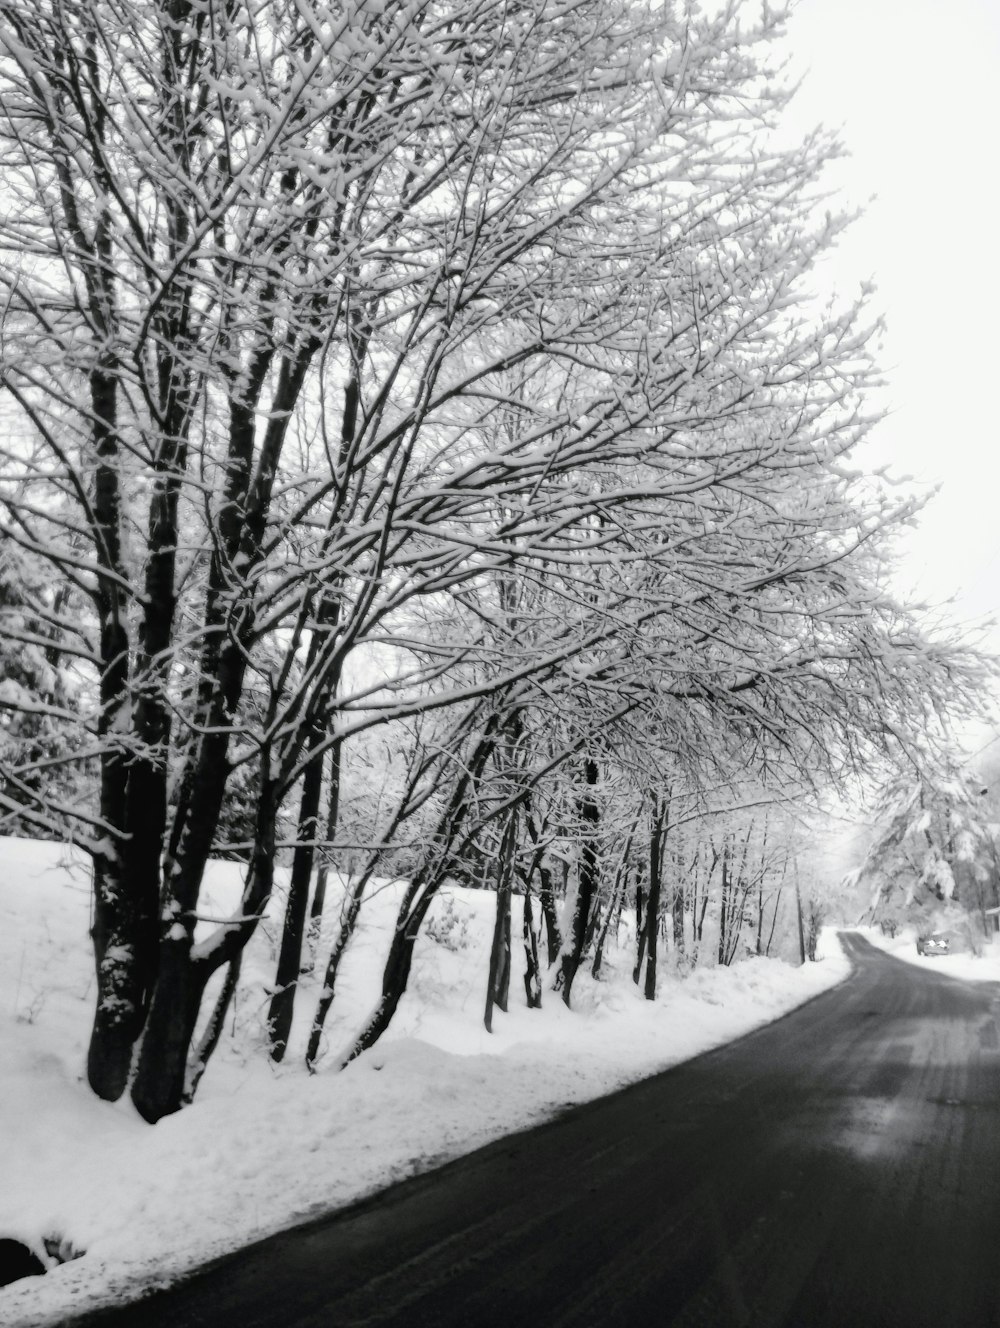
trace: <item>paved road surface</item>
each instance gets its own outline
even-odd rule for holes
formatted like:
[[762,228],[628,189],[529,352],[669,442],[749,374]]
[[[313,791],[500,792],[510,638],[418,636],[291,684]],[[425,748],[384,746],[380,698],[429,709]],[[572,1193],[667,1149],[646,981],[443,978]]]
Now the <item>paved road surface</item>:
[[81,1320],[89,1328],[349,1328],[352,1324],[447,1328],[703,1325],[793,1325],[809,1328],[969,1328],[1000,1326],[1000,984],[967,984],[890,959],[853,934],[845,940],[857,970],[846,984],[754,1035],[533,1131],[505,1140],[323,1222],[261,1242],[141,1305]]

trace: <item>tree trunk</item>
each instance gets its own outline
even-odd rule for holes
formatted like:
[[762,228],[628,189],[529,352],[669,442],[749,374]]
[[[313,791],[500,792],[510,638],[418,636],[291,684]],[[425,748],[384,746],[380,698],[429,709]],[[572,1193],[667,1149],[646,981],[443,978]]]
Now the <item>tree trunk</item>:
[[762,876],[758,886],[757,919],[755,946],[755,952],[759,957],[762,953],[763,937],[764,905],[764,884]]
[[646,933],[646,915],[644,910],[645,894],[641,882],[637,880],[635,896],[636,906],[636,942],[637,946],[636,959],[632,975],[634,984],[638,985],[642,969],[647,938]]
[[583,841],[577,895],[570,924],[569,946],[563,946],[560,975],[563,1001],[569,1008],[571,1001],[571,989],[583,955],[583,947],[590,911],[596,894],[598,881],[598,858],[597,831],[599,823],[599,809],[593,791],[599,780],[599,768],[595,759],[588,757],[584,763],[584,781],[587,790],[579,800],[579,812],[583,836]]
[[547,962],[549,968],[557,961],[561,949],[562,941],[551,871],[543,861],[544,845],[542,841],[542,832],[529,811],[525,817],[525,824],[534,847],[539,881],[538,898],[545,926]]
[[191,955],[189,938],[168,939],[161,945],[158,979],[141,1046],[131,1100],[144,1120],[153,1123],[181,1108],[185,1099],[188,1052],[193,1037],[202,995],[209,973],[206,964],[196,964]]
[[88,1083],[98,1096],[109,1101],[117,1100],[125,1090],[132,1062],[134,1044],[141,1028],[141,1015],[145,982],[136,956],[137,922],[132,895],[122,877],[118,857],[108,854],[94,860],[94,899],[92,936],[97,974],[97,1003],[91,1028],[87,1062]]
[[[275,857],[275,830],[279,805],[277,783],[268,775],[269,757],[265,750],[261,762],[262,777],[253,850],[244,889],[244,905],[255,917],[223,931],[212,954],[194,955],[195,906],[207,851],[201,857],[198,841],[217,823],[218,807],[209,797],[194,801],[186,832],[196,840],[176,864],[170,879],[173,887],[166,906],[172,919],[160,944],[159,970],[143,1036],[132,1087],[132,1099],[142,1118],[152,1123],[182,1107],[189,1078],[188,1057],[205,985],[216,968],[239,952],[255,926],[255,919],[270,897]],[[211,779],[205,777],[209,793],[213,792]],[[227,941],[233,941],[231,954],[225,949]]]
[[603,924],[600,931],[595,948],[591,974],[595,979],[599,977],[602,965],[604,949],[612,922],[617,926],[621,911],[630,854],[636,825],[634,823],[632,829],[627,837],[617,870]]
[[772,943],[783,890],[783,884],[779,883],[777,891],[771,925],[765,949],[765,955],[769,956]]
[[646,917],[647,942],[646,947],[646,968],[644,990],[645,998],[650,1001],[655,999],[657,973],[657,955],[659,906],[662,889],[662,872],[664,843],[669,805],[667,799],[656,796],[653,802],[651,819],[649,865],[649,888]]
[[508,1009],[511,962],[511,894],[516,827],[516,814],[511,811],[504,829],[497,861],[496,917],[490,956],[484,1023],[487,1031],[492,1033],[492,1017],[494,1005],[505,1013]]
[[602,922],[603,912],[601,897],[598,895],[595,899],[587,926],[583,944],[583,955],[589,953]]
[[684,926],[685,904],[685,887],[682,875],[682,863],[678,856],[675,860],[675,868],[678,874],[673,890],[671,906],[672,926],[672,939],[675,952],[679,957],[685,953],[685,935]]
[[[107,202],[99,203],[92,235],[87,236],[77,221],[71,194],[64,188],[63,207],[90,290],[89,312],[97,339],[96,362],[89,375],[90,443],[95,457],[91,525],[98,574],[94,597],[98,616],[100,661],[98,734],[102,746],[100,776],[100,815],[112,832],[127,837],[127,783],[130,752],[121,746],[116,733],[131,730],[129,612],[123,587],[128,584],[122,549],[122,487],[119,468],[119,415],[116,288],[118,279],[112,259],[112,231]],[[88,1080],[97,1096],[116,1101],[127,1085],[134,1045],[141,1029],[152,971],[143,971],[150,958],[143,920],[149,892],[144,881],[131,882],[124,869],[125,837],[95,855],[93,873],[94,897],[93,928],[97,1001],[88,1050]],[[100,117],[91,128],[100,140],[106,121]]]
[[526,964],[524,978],[527,1005],[529,1009],[542,1008],[542,988],[538,948],[538,939],[534,926],[534,918],[529,885],[525,887],[523,914],[523,935]]
[[538,869],[540,882],[538,896],[545,926],[547,961],[549,968],[555,963],[560,953],[562,942],[551,872],[544,863],[540,863]]
[[364,892],[371,875],[367,871],[354,882],[345,910],[342,915],[339,930],[325,970],[323,987],[310,1034],[306,1058],[306,1066],[312,1070],[319,1053],[323,1026],[334,999],[340,962],[354,933],[363,900]]
[[242,950],[227,964],[223,985],[209,1021],[194,1053],[189,1059],[183,1098],[185,1105],[193,1101],[198,1085],[210,1059],[217,1046],[223,1030],[225,1018],[236,990],[241,969],[242,955]]
[[[284,1057],[293,1017],[295,993],[301,965],[306,913],[318,832],[323,773],[322,754],[317,754],[309,761],[304,770],[297,834],[275,979],[275,987],[269,1007],[268,1026],[271,1059],[279,1063]],[[309,740],[310,750],[315,750],[323,740],[326,730],[325,715],[315,722]]]
[[312,973],[320,941],[330,865],[330,846],[336,837],[339,820],[339,808],[341,769],[341,742],[339,738],[331,750],[328,789],[328,797],[325,836],[326,845],[318,871],[315,889],[310,909],[307,939],[307,953],[301,971],[305,973]]
[[730,857],[728,841],[723,847],[722,856],[722,875],[720,895],[720,919],[717,961],[720,966],[724,966],[728,938],[730,895],[729,865]]
[[[87,1066],[89,1085],[98,1096],[109,1101],[117,1100],[125,1090],[132,1061],[134,1045],[142,1028],[150,988],[155,976],[155,959],[150,954],[148,942],[149,900],[153,899],[153,918],[157,917],[159,862],[152,882],[128,876],[128,846],[112,844],[94,858],[93,873],[94,904],[92,930],[97,983],[97,1001],[89,1042]],[[102,818],[109,826],[127,826],[127,763],[124,753],[112,747],[102,758],[100,810]],[[125,683],[123,676],[113,683],[102,678],[102,695],[108,691],[105,707],[128,704],[120,695],[112,703],[111,694]],[[104,647],[125,651],[124,634],[113,633],[118,646],[107,646],[102,632]]]

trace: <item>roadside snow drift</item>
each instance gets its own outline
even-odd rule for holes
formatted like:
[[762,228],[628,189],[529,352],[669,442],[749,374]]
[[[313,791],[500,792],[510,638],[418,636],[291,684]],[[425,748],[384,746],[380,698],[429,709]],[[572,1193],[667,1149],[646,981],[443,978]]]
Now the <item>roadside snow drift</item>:
[[981,943],[980,953],[976,954],[967,949],[956,949],[953,953],[939,956],[926,956],[918,954],[916,949],[917,931],[908,926],[891,938],[884,935],[878,927],[857,928],[871,943],[894,957],[914,965],[964,980],[975,981],[1000,981],[1000,938],[994,936],[991,941]]

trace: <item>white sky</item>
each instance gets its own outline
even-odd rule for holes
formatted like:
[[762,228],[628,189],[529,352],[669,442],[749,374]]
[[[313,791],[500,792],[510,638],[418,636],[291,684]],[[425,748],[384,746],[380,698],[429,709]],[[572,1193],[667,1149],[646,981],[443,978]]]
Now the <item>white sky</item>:
[[1000,210],[1000,0],[800,0],[789,30],[796,71],[808,70],[796,107],[803,123],[839,127],[853,157],[841,173],[858,203],[877,195],[836,259],[839,287],[849,297],[868,276],[877,282],[876,306],[887,315],[888,328],[882,362],[889,373],[892,416],[878,427],[866,460],[943,487],[905,543],[907,559],[902,582],[936,603],[955,594],[954,614],[964,619],[1000,612],[1000,432],[997,428],[1000,279],[997,238]]

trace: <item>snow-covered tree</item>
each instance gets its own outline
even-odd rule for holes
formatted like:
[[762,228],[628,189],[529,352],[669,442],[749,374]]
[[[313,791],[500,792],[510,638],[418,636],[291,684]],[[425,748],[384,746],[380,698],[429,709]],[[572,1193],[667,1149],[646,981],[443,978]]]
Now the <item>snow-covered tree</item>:
[[887,917],[927,918],[951,905],[977,909],[981,904],[979,884],[996,879],[995,847],[998,829],[985,796],[989,791],[963,761],[945,755],[917,770],[899,774],[881,791],[874,832],[860,867],[851,874],[850,881],[870,890],[870,915],[875,922]]
[[[0,4],[0,156],[10,203],[0,223],[5,438],[0,448],[0,534],[47,571],[50,649],[75,663],[78,693],[66,720],[100,769],[89,799],[68,809],[39,784],[22,813],[36,826],[68,834],[93,856],[97,1005],[87,1067],[95,1092],[113,1099],[126,1089],[149,1121],[180,1106],[205,985],[223,967],[232,979],[271,893],[284,824],[294,820],[293,877],[274,1020],[287,1019],[315,853],[325,762],[365,730],[439,712],[451,745],[413,767],[429,817],[386,972],[386,1001],[358,1046],[379,1035],[401,994],[414,935],[452,857],[470,847],[468,806],[515,716],[537,735],[555,709],[563,716],[555,756],[538,740],[519,806],[554,763],[563,766],[595,851],[581,854],[585,906],[568,957],[577,965],[597,882],[595,807],[605,750],[595,732],[646,711],[670,743],[696,731],[780,781],[859,758],[963,689],[962,665],[930,644],[885,596],[877,551],[882,534],[911,510],[850,469],[849,453],[870,423],[863,397],[873,377],[872,331],[860,306],[815,313],[807,275],[845,223],[822,212],[820,172],[835,145],[821,133],[790,149],[770,135],[787,97],[768,65],[780,15],[749,22],[737,3],[710,14],[638,0],[535,0],[500,8],[486,0],[362,0],[346,5],[314,0],[3,0]],[[206,940],[194,942],[204,865],[228,832],[236,781],[249,791],[246,881],[241,910]],[[505,618],[492,612],[505,577],[538,589]],[[4,753],[3,783],[30,789],[17,754]]]

